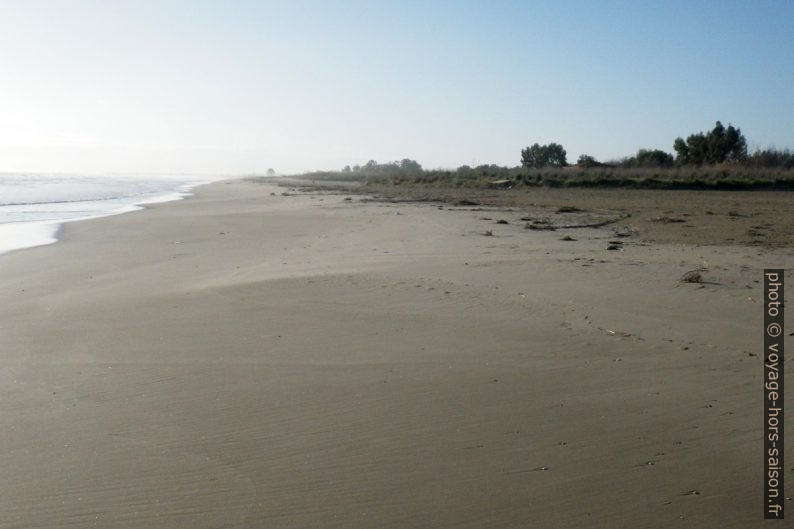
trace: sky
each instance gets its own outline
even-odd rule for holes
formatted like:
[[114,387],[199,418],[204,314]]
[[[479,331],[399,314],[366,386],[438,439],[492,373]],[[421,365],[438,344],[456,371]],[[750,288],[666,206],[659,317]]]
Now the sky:
[[251,174],[273,168],[282,173],[339,168],[373,159],[382,162],[412,157],[429,169],[481,164],[519,165],[521,148],[534,143],[561,142],[571,163],[582,153],[605,161],[633,154],[641,147],[671,151],[674,138],[712,128],[717,120],[740,127],[751,148],[794,148],[794,2],[681,1],[661,2],[362,1],[81,1],[1,0],[0,5],[0,172]]

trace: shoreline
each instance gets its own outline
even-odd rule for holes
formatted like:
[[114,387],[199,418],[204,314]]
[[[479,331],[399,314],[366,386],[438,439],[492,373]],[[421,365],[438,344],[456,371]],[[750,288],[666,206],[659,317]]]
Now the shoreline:
[[178,189],[152,196],[124,205],[112,210],[81,217],[76,217],[52,220],[30,221],[23,221],[0,223],[0,232],[4,241],[17,241],[0,245],[0,256],[21,250],[57,243],[63,226],[68,223],[77,222],[96,219],[139,211],[153,204],[177,201],[191,196],[194,189],[213,182],[202,182],[204,183],[186,184],[180,185]]
[[[543,213],[520,206],[482,209],[426,203],[376,202],[347,193],[282,193],[284,188],[232,179],[197,187],[190,198],[87,222],[65,224],[60,242],[0,257],[0,318],[9,324],[0,337],[4,358],[0,371],[0,414],[6,426],[0,447],[7,478],[0,487],[1,528],[26,526],[103,527],[469,527],[607,527],[624,518],[649,529],[681,524],[706,529],[751,527],[761,519],[761,360],[757,353],[761,310],[760,269],[794,264],[791,247],[648,242],[640,231],[621,238],[620,250],[606,250],[616,236],[613,226],[550,231],[525,229],[522,216],[546,216],[558,224],[610,208],[579,193],[576,205],[589,212],[558,213],[548,194],[531,199]],[[681,283],[682,273],[708,262],[703,284]],[[677,238],[682,223],[652,223]]]

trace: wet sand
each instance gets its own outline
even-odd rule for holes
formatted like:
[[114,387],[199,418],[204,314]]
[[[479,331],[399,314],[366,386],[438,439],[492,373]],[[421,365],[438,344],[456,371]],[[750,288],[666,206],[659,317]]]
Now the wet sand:
[[[237,181],[202,186],[191,199],[124,215],[65,225],[59,243],[0,256],[0,421],[0,469],[0,528],[40,527],[485,528],[693,527],[714,529],[762,527],[761,352],[762,314],[761,269],[794,266],[791,245],[693,244],[673,235],[648,237],[629,220],[601,227],[550,231],[525,229],[522,217],[548,217],[557,225],[606,212],[561,214],[514,206],[512,210],[417,203],[383,203],[331,194],[289,194],[268,185]],[[681,283],[682,274],[705,264],[704,284]],[[770,207],[762,198],[742,198],[742,213]],[[678,223],[652,222],[654,231],[679,230]],[[575,203],[584,209],[591,209],[584,194]]]

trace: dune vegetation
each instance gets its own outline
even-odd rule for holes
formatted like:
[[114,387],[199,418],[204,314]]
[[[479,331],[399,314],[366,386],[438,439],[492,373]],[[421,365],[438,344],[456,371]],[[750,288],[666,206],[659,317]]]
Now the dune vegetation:
[[512,167],[489,164],[472,167],[464,165],[454,169],[425,169],[413,159],[381,163],[371,160],[363,165],[346,166],[339,171],[318,171],[295,176],[304,180],[360,182],[366,186],[416,186],[466,188],[509,188],[538,186],[555,187],[624,187],[669,189],[794,189],[794,153],[787,150],[768,149],[747,153],[747,142],[740,129],[717,122],[712,130],[688,135],[686,139],[676,138],[673,144],[675,155],[658,149],[639,149],[635,155],[602,162],[587,154],[580,155],[576,164],[568,164],[566,150],[558,143],[536,144],[521,150],[520,165]]

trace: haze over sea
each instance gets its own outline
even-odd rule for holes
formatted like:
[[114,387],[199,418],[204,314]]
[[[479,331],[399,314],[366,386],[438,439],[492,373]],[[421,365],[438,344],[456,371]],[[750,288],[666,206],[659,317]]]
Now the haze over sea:
[[176,175],[70,175],[36,174],[0,174],[0,254],[17,249],[53,243],[57,240],[57,233],[61,223],[134,211],[144,204],[182,199],[195,186],[212,181],[211,177]]

